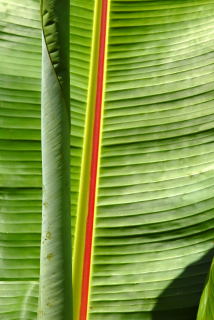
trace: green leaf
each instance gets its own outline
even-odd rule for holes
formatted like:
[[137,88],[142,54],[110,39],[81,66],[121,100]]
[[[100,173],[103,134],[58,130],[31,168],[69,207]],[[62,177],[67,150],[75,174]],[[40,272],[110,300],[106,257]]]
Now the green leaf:
[[200,302],[199,308],[197,316],[197,320],[207,320],[205,319],[213,320],[214,318],[214,302],[213,304],[214,298],[214,262],[213,260],[209,274],[209,278],[208,278],[204,289],[201,297]]
[[40,77],[41,37],[39,8],[37,2],[30,0],[17,1],[9,0],[2,0],[0,6],[0,127],[0,319],[5,320],[32,320],[37,318],[40,242],[41,214],[41,166],[40,143]]

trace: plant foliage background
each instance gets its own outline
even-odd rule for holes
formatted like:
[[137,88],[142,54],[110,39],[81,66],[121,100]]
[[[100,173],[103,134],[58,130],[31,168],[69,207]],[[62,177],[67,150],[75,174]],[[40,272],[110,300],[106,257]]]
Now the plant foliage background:
[[[184,1],[139,1],[111,0],[107,57],[103,125],[100,159],[100,172],[98,192],[89,319],[94,320],[136,320],[140,319],[147,320],[191,320],[196,318],[199,299],[213,254],[213,228],[214,124],[213,118],[214,80],[214,46],[213,17],[214,0]],[[41,57],[41,21],[38,0],[2,0],[0,6],[0,89],[1,93],[0,122],[0,318],[6,320],[22,319],[27,320],[37,319],[40,260],[41,201],[41,131],[40,127]],[[74,237],[75,218],[78,206],[81,164],[84,148],[84,132],[90,83],[93,79],[90,69],[93,34],[94,0],[72,0],[70,9],[71,155],[72,233]],[[212,273],[201,302],[208,300],[208,309],[200,307],[199,320],[213,320]]]

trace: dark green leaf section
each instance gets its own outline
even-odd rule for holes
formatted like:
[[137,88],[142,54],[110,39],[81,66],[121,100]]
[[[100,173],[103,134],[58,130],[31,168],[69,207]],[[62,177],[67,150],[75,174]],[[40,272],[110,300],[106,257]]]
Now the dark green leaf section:
[[209,277],[205,286],[203,293],[201,297],[198,313],[197,318],[197,320],[213,320],[214,318],[214,260],[212,264],[210,270]]
[[63,91],[63,96],[66,101],[67,107],[68,109],[69,105],[69,10],[70,8],[68,0],[59,1],[55,0],[41,0],[42,29],[43,28],[45,42],[47,46],[47,51],[59,82]]
[[90,303],[90,320],[134,320],[139,319],[190,320],[194,319],[207,270],[211,259],[211,254],[207,255],[213,247],[214,209],[213,189],[214,185],[214,111],[213,107],[214,97],[214,19],[213,15],[214,1],[209,0],[189,1],[135,1],[111,0],[110,24],[107,60],[106,89],[104,103],[104,120],[102,138],[101,158],[96,221]]
[[40,82],[41,34],[39,18],[39,9],[37,1],[27,0],[18,1],[10,0],[2,0],[0,6],[0,319],[5,320],[35,320],[37,316],[40,238],[41,214],[41,166],[40,143]]
[[44,0],[41,4],[41,11],[43,32],[42,61],[42,128],[41,132],[42,138],[42,169],[43,191],[42,228],[42,235],[40,263],[40,286],[38,319],[51,320],[70,320],[72,315],[71,254],[71,230],[70,207],[70,108],[69,101],[70,99],[69,76],[69,0],[59,1],[49,0]]

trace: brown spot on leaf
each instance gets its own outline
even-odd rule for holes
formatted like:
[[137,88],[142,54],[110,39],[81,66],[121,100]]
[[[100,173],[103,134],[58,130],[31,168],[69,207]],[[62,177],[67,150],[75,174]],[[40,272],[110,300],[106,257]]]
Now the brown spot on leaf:
[[54,305],[49,301],[48,300],[47,305],[48,307],[52,307]]
[[46,235],[45,240],[50,240],[52,237],[51,232],[47,232]]
[[49,253],[47,256],[47,259],[50,260],[53,258],[53,253]]

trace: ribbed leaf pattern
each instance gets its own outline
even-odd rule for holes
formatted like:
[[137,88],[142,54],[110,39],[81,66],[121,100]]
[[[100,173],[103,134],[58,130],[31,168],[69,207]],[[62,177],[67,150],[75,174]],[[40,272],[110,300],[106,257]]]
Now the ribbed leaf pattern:
[[90,307],[90,320],[149,319],[187,320],[194,319],[206,272],[211,259],[210,251],[213,247],[214,207],[213,193],[214,161],[213,147],[214,143],[213,101],[214,97],[214,45],[213,20],[214,1],[133,1],[111,0],[109,41],[107,57],[107,78],[104,106],[104,118],[97,208]]
[[2,0],[0,6],[1,15],[0,24],[0,133],[0,255],[0,320],[15,320],[19,319],[28,320],[36,319],[38,290],[41,207],[41,167],[40,144],[40,72],[41,38],[38,1],[28,0],[19,1],[7,0]]
[[71,201],[72,223],[72,228],[74,231],[77,211],[77,205],[79,197],[79,188],[83,151],[84,135],[85,131],[84,130],[86,122],[86,117],[89,89],[89,83],[90,69],[92,45],[92,38],[94,10],[94,0],[87,1],[85,0],[72,0],[70,10],[70,84],[71,92],[70,90],[71,98],[71,192],[72,196]]
[[[214,122],[213,102],[214,70],[214,1],[209,0],[177,1],[167,0],[145,1],[111,0],[104,109],[104,115],[94,248],[89,320],[150,320],[192,320],[195,315],[206,272],[211,260],[213,244],[213,230]],[[0,93],[1,97],[0,124],[0,320],[35,320],[37,309],[41,215],[40,101],[40,88],[41,30],[38,0],[2,0],[0,6]],[[71,166],[72,216],[76,215],[84,137],[84,130],[89,88],[94,0],[71,0],[71,19],[70,35],[71,51]]]

